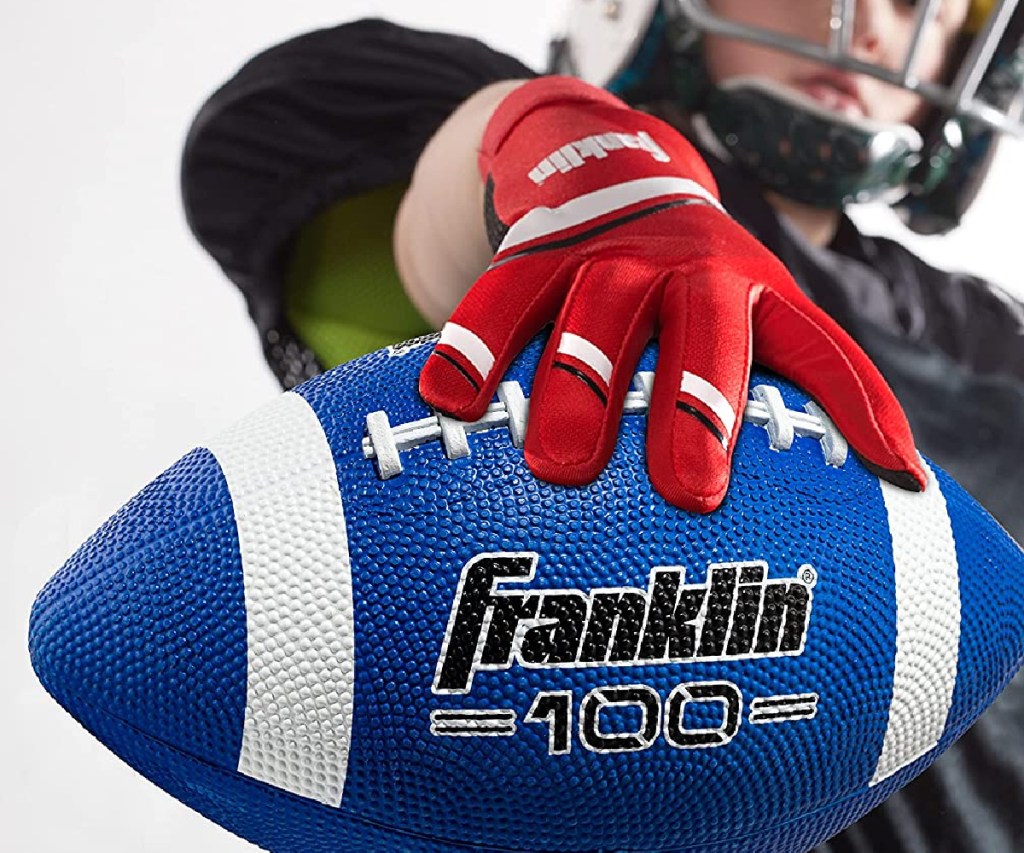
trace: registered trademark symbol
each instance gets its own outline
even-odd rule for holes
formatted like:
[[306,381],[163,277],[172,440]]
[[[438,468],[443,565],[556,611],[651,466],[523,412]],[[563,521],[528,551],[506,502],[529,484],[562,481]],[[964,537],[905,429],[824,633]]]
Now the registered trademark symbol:
[[809,587],[813,587],[817,581],[817,572],[810,564],[805,564],[800,568],[799,575],[802,582]]

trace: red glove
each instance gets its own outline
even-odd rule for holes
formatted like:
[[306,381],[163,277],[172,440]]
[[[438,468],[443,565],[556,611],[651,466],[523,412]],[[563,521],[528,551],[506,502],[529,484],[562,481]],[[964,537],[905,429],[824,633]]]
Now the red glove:
[[420,392],[429,405],[467,422],[482,417],[509,363],[547,322],[556,324],[534,378],[525,448],[526,461],[539,479],[576,486],[595,480],[613,453],[623,403],[642,349],[656,334],[660,348],[650,407],[647,440],[648,467],[655,488],[671,503],[699,513],[717,509],[726,492],[732,455],[744,411],[751,359],[793,380],[819,401],[854,449],[883,476],[909,488],[923,488],[925,479],[902,408],[873,364],[845,332],[802,293],[782,264],[721,208],[713,178],[702,159],[682,135],[660,120],[633,110],[608,93],[571,78],[548,77],[527,83],[503,99],[486,130],[478,164],[488,183],[488,223],[501,241],[492,263],[454,311],[420,377]]

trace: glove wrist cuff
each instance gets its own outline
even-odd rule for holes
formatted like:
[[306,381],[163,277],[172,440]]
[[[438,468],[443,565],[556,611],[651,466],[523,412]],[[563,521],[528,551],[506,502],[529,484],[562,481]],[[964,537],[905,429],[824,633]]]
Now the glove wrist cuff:
[[630,108],[616,97],[579,80],[563,77],[540,78],[515,89],[498,105],[484,133],[478,164],[487,188],[485,213],[491,242],[528,213],[540,209],[558,209],[575,200],[631,184],[674,179],[696,187],[696,195],[718,202],[715,181],[700,155],[678,130],[653,116]]
[[547,76],[534,79],[510,92],[499,104],[485,129],[478,160],[481,176],[486,178],[490,170],[491,161],[508,136],[519,122],[536,109],[560,104],[599,105],[626,110],[630,109],[627,104],[608,92],[575,78],[563,76]]

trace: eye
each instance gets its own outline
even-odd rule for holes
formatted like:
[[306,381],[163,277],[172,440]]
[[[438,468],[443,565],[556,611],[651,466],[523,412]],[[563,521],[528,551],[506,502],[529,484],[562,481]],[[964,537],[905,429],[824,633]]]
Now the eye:
[[[944,0],[939,5],[934,18],[936,22],[948,23],[952,20],[961,21],[967,14],[967,9],[977,4],[961,0]],[[899,11],[903,11],[909,14],[916,14],[924,4],[926,0],[894,0],[894,7]],[[985,4],[980,4],[983,8]]]

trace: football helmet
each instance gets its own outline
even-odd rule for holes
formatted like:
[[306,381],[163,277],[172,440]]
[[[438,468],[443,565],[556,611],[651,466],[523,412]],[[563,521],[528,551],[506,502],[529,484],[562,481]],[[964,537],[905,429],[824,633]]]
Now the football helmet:
[[[552,72],[571,74],[612,91],[640,107],[677,109],[699,141],[714,153],[744,169],[767,188],[798,201],[824,208],[880,199],[891,204],[914,231],[927,234],[944,233],[956,226],[973,200],[989,166],[1000,134],[1007,132],[1024,136],[1024,6],[1017,0],[973,0],[966,23],[952,50],[942,80],[928,81],[918,76],[925,34],[946,0],[916,0],[913,35],[898,69],[860,59],[852,47],[858,0],[820,0],[819,13],[827,18],[827,39],[815,42],[777,30],[733,20],[713,10],[707,0],[571,0],[566,33],[553,44]],[[708,34],[734,38],[806,58],[849,73],[866,74],[920,95],[930,107],[925,118],[915,126],[844,114],[830,109],[801,92],[761,77],[736,77],[714,85],[704,65],[703,37]]]

